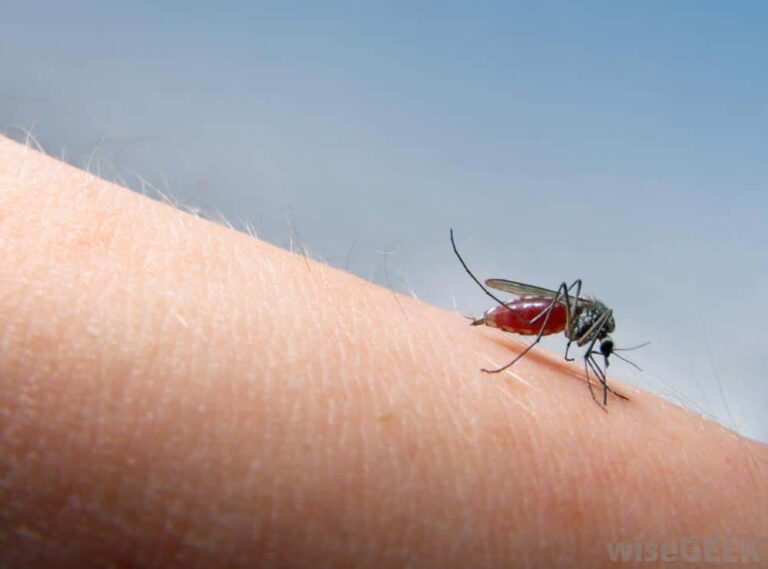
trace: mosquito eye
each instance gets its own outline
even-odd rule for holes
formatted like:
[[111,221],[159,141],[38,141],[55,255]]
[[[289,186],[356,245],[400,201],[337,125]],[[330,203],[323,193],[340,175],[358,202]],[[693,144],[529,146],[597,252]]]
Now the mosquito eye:
[[612,340],[604,340],[600,346],[600,352],[605,356],[609,356],[613,351],[614,345]]

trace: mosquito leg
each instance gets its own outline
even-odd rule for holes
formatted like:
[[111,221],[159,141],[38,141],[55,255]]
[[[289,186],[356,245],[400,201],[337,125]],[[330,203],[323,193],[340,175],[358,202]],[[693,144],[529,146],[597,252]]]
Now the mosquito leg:
[[[575,317],[577,305],[581,292],[582,283],[581,279],[576,279],[572,284],[565,289],[566,319],[566,336],[569,340],[565,350],[564,359],[567,361],[575,361],[573,357],[569,358],[568,355],[573,336],[573,324]],[[572,303],[568,292],[574,288],[576,289],[576,294]]]
[[575,360],[575,358],[571,357],[569,357],[569,350],[572,343],[572,342],[573,341],[569,340],[566,346],[564,357],[565,360],[570,362]]
[[[573,305],[570,300],[569,291],[575,287],[577,288],[576,298],[579,298],[581,287],[581,279],[577,279],[569,286],[564,281],[559,287],[556,295],[550,304],[529,322],[534,323],[540,318],[546,314],[548,315],[553,309],[555,305],[559,300],[560,292],[562,291],[566,309],[566,337],[571,337],[570,331],[572,330],[573,315],[575,311],[575,301]],[[568,353],[571,342],[569,338],[564,357],[566,361],[574,361],[574,358],[569,358]]]
[[597,362],[596,363],[593,358],[593,363],[597,368],[601,370],[602,377],[604,378],[604,388],[615,396],[626,401],[630,401],[628,397],[618,392],[611,388],[607,381],[607,370],[602,370]]
[[568,288],[569,293],[571,289],[575,288],[576,292],[574,296],[574,301],[577,302],[580,300],[580,297],[582,285],[582,280],[580,279],[576,279]]
[[603,371],[595,361],[591,353],[587,354],[589,355],[585,355],[585,360],[594,373],[598,378],[603,388],[603,407],[607,406],[607,395],[609,388],[607,383],[607,379]]
[[585,373],[589,390],[593,400],[598,406],[600,405],[595,394],[592,383],[589,373],[589,367],[588,365],[589,361],[585,355],[584,361],[584,365]]
[[529,321],[530,324],[533,324],[540,319],[547,316],[552,311],[554,307],[560,300],[560,292],[563,291],[563,296],[565,300],[566,304],[566,310],[568,305],[568,297],[566,283],[561,283],[560,287],[558,287],[557,292],[555,296],[551,301],[541,312],[531,319]]
[[482,368],[481,371],[488,373],[499,373],[507,369],[513,365],[525,355],[536,345],[540,342],[542,336],[540,333],[528,346],[509,363],[499,368],[495,369],[488,369]]
[[589,375],[589,368],[591,368],[593,372],[597,377],[603,387],[603,407],[607,406],[607,393],[608,389],[606,376],[602,369],[595,363],[593,355],[595,346],[598,340],[598,334],[594,334],[588,346],[584,355],[586,377],[593,399],[595,399],[594,391],[592,385]]
[[563,291],[567,292],[567,287],[564,282],[558,289],[554,299],[547,309],[540,314],[537,318],[547,312],[539,332],[534,340],[519,354],[509,363],[497,369],[484,369],[480,370],[487,373],[498,373],[507,369],[513,365],[524,356],[536,345],[540,342],[549,320],[552,312],[552,309],[559,300]]
[[590,355],[589,365],[603,386],[605,391],[606,390],[611,393],[618,398],[627,401],[631,400],[628,397],[619,392],[615,390],[608,384],[607,380],[607,376],[606,372],[602,370],[599,365],[594,359],[593,355]]
[[485,293],[487,295],[499,304],[503,306],[506,306],[505,302],[492,293],[485,285],[481,283],[471,271],[459,252],[454,240],[453,229],[450,229],[450,238],[454,253],[467,273],[472,279]]
[[557,290],[557,294],[546,308],[529,321],[532,324],[547,314],[560,300],[560,291],[563,292],[562,298],[564,299],[567,311],[569,310],[573,311],[570,299],[569,292],[572,288],[577,287],[577,294],[576,298],[577,300],[581,289],[581,279],[577,279],[569,287],[564,281]]

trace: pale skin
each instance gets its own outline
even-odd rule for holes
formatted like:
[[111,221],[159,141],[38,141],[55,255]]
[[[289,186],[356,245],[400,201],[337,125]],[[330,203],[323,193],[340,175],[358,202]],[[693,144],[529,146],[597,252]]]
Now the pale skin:
[[484,375],[479,368],[503,365],[524,345],[501,331],[472,327],[459,315],[393,293],[356,277],[200,219],[66,165],[15,142],[0,140],[0,567],[499,567],[610,566],[606,544],[614,540],[672,540],[687,536],[768,535],[768,454],[766,447],[646,393],[610,380],[630,401],[610,397],[606,413],[591,398],[580,368],[537,348],[505,373]]

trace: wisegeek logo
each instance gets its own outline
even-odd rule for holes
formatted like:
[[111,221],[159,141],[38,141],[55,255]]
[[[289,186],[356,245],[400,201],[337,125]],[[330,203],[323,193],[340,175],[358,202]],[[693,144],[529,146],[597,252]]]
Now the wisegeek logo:
[[666,562],[728,564],[753,564],[768,559],[768,536],[724,536],[722,537],[686,537],[674,540],[658,541],[623,541],[606,543],[610,562],[621,563],[651,563]]

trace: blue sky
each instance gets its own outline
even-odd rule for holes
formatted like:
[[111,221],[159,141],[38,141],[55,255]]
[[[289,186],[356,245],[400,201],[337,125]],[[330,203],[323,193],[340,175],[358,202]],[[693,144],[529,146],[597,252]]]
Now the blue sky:
[[768,72],[768,4],[755,2],[558,2],[392,2],[375,6],[357,2],[146,3],[34,2],[7,4],[0,27],[0,128],[13,137],[30,127],[49,152],[81,165],[94,156],[102,174],[138,188],[142,177],[190,204],[217,209],[235,222],[248,220],[266,240],[289,243],[288,210],[307,250],[335,265],[349,265],[353,271],[446,308],[479,313],[487,304],[452,258],[446,234],[454,226],[467,258],[481,276],[501,276],[548,286],[579,277],[617,312],[616,342],[627,345],[650,339],[654,344],[632,355],[646,371],[616,367],[615,374],[717,418],[732,428],[767,441],[768,373],[768,310],[761,294],[768,289]]

